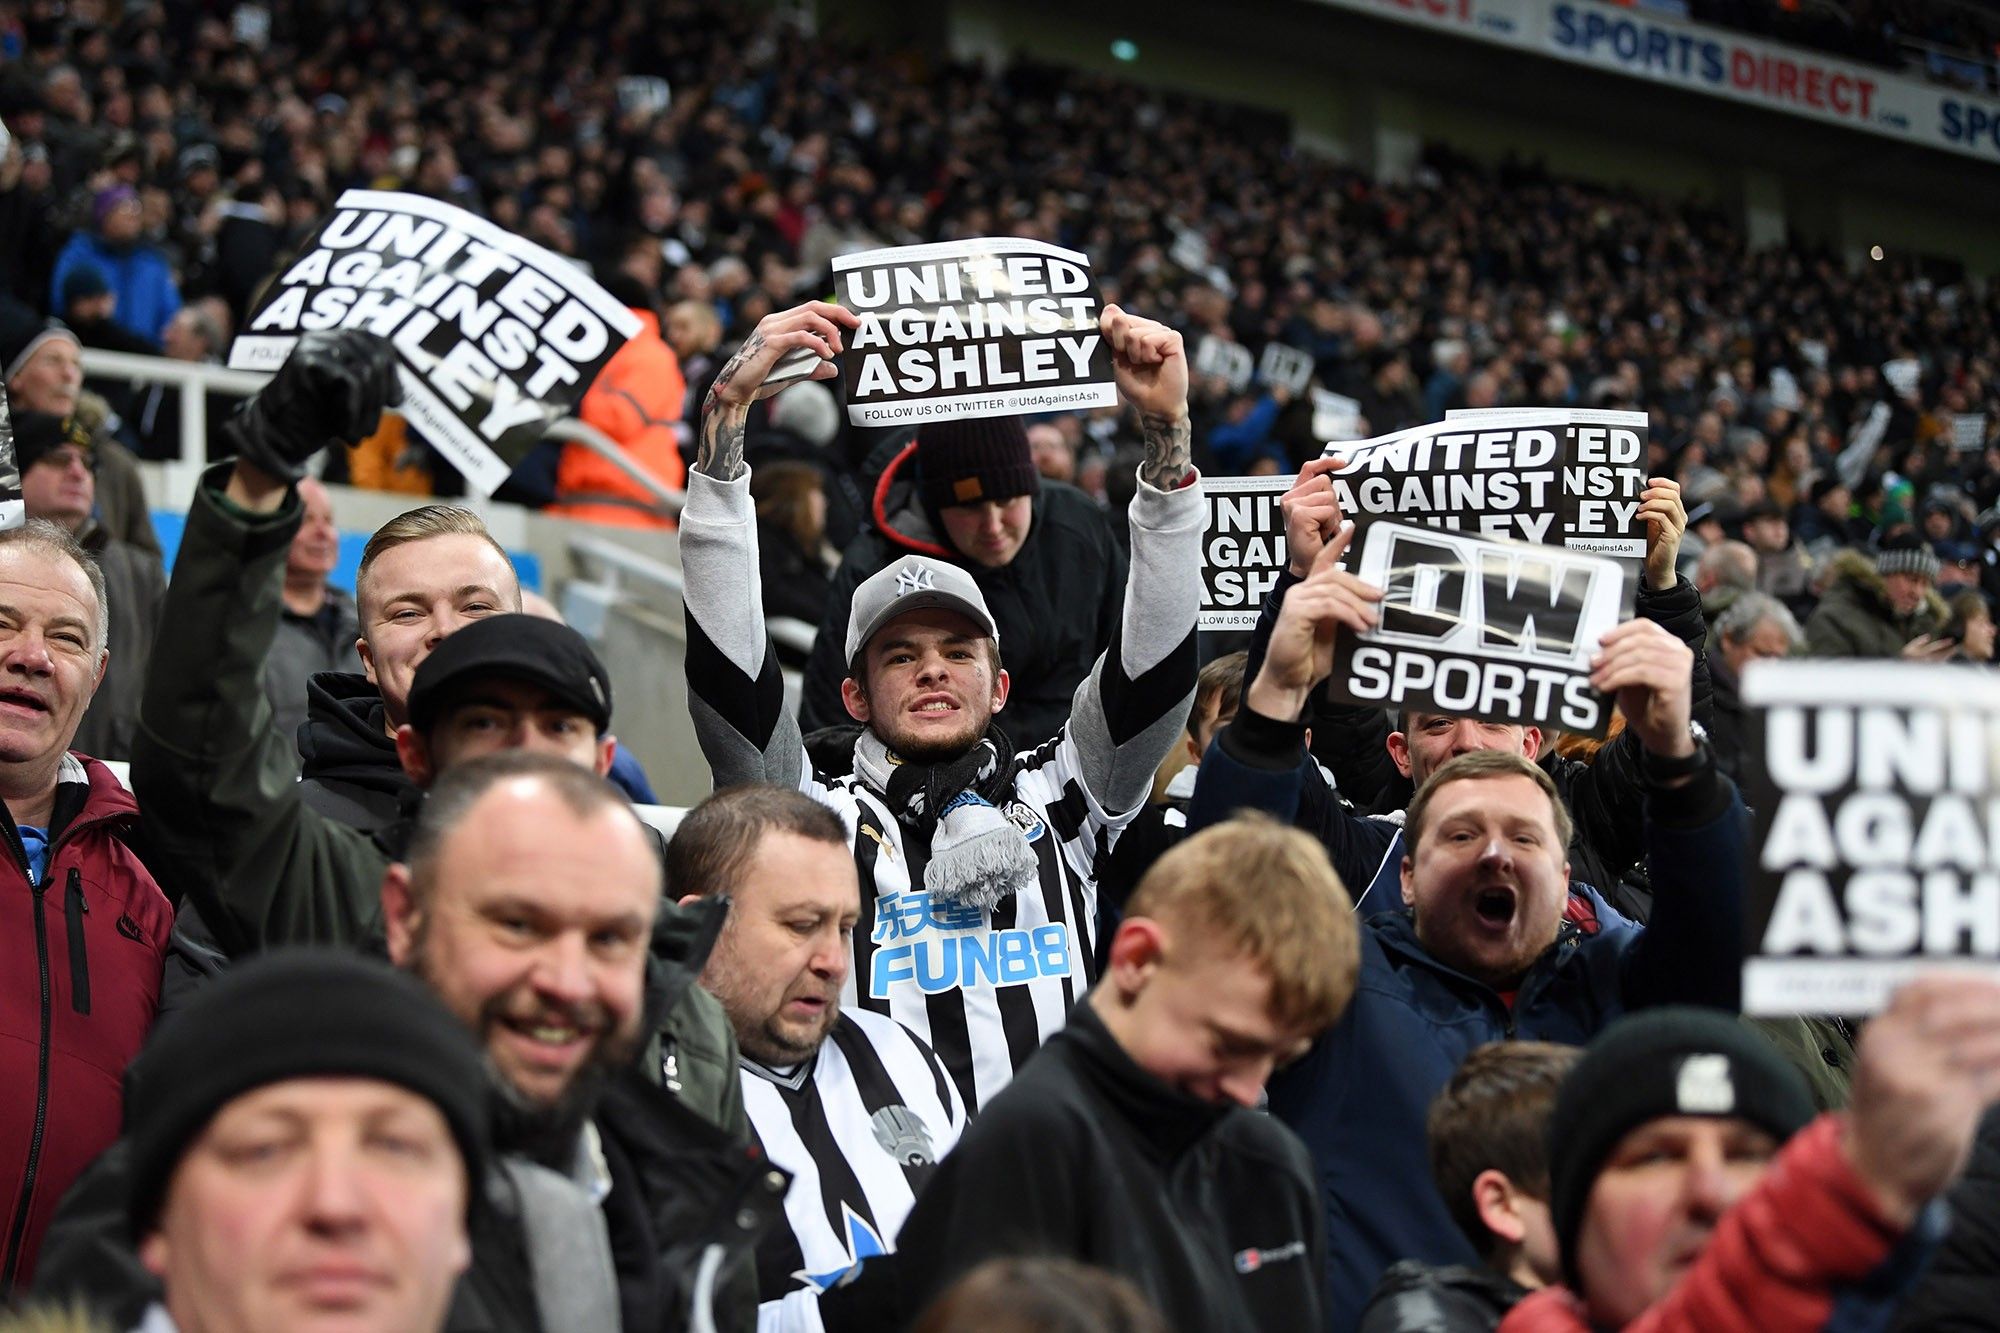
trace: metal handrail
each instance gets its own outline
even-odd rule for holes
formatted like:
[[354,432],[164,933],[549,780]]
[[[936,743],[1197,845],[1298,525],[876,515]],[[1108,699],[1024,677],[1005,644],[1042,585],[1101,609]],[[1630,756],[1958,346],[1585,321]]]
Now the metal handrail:
[[[180,457],[166,461],[173,495],[191,495],[202,467],[207,436],[206,395],[211,392],[240,397],[256,393],[272,378],[266,373],[232,369],[222,366],[92,348],[83,349],[81,360],[86,375],[117,379],[136,384],[170,384],[180,389]],[[616,442],[593,426],[570,416],[553,421],[545,433],[551,438],[579,443],[617,468],[655,500],[669,515],[678,515],[684,503],[684,492],[667,487],[638,467]]]
[[[572,555],[600,566],[606,576],[600,580],[600,586],[613,596],[619,591],[621,577],[629,577],[668,591],[677,599],[684,598],[685,580],[681,569],[603,538],[576,533],[568,541]],[[809,654],[816,639],[817,627],[795,618],[767,618],[767,628],[773,640],[781,646]]]

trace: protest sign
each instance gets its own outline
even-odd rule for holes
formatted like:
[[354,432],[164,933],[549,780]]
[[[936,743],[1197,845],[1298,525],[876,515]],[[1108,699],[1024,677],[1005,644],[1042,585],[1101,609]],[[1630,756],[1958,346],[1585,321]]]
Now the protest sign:
[[1231,393],[1239,393],[1248,387],[1254,372],[1254,361],[1248,349],[1238,343],[1210,334],[1203,337],[1197,348],[1194,365],[1195,372],[1223,379]]
[[1348,466],[1331,475],[1343,512],[1360,526],[1380,517],[1544,543],[1595,554],[1644,558],[1646,537],[1637,513],[1644,487],[1645,415],[1631,412],[1526,408],[1452,413],[1447,420],[1359,442],[1328,444],[1324,455],[1348,459]]
[[1987,418],[1984,413],[1958,413],[1952,417],[1952,443],[1955,449],[1964,452],[1977,452],[1985,446]]
[[568,412],[612,355],[640,328],[636,317],[570,262],[454,206],[416,195],[350,189],[252,311],[230,351],[231,368],[276,371],[304,333],[341,328],[363,328],[391,340],[401,361],[404,417],[478,489],[490,495],[554,419]]
[[1258,363],[1258,377],[1263,383],[1282,385],[1296,395],[1304,392],[1314,373],[1315,365],[1312,357],[1300,349],[1283,343],[1272,342],[1265,345]]
[[1013,238],[987,238],[873,250],[835,257],[836,299],[859,317],[859,325],[846,336],[841,375],[851,424],[874,426],[1109,406],[1118,402],[1109,349],[1098,330],[1102,305],[1085,255],[1036,241]]
[[1314,437],[1321,440],[1336,441],[1352,440],[1360,431],[1361,409],[1359,400],[1321,388],[1314,387],[1311,392],[1313,411],[1311,429]]
[[1880,662],[1779,661],[1752,664],[1740,684],[1749,715],[1745,797],[1753,809],[1743,1004],[1749,1014],[1858,1014],[1876,1012],[1894,989],[1919,971],[1951,966],[2000,975],[2000,681],[1961,667]]
[[[1452,414],[1444,421],[1358,442],[1328,444],[1324,454],[1349,459],[1347,467],[1327,475],[1344,514],[1356,522],[1355,550],[1372,524],[1385,520],[1412,522],[1499,538],[1514,538],[1639,563],[1647,542],[1637,511],[1644,486],[1645,417],[1642,413],[1559,409],[1507,409]],[[1295,478],[1205,478],[1210,514],[1204,550],[1204,599],[1198,622],[1202,629],[1248,628],[1255,625],[1258,606],[1285,564],[1283,522],[1276,502]]]
[[1219,477],[1203,479],[1204,498],[1210,514],[1203,540],[1203,597],[1197,623],[1201,629],[1249,629],[1255,626],[1262,605],[1287,562],[1284,528],[1277,501],[1294,482],[1294,477]]
[[1364,634],[1337,633],[1329,693],[1337,702],[1422,710],[1603,737],[1610,724],[1610,701],[1589,685],[1589,664],[1601,636],[1630,614],[1635,573],[1615,559],[1522,542],[1494,540],[1380,520],[1360,535],[1358,564],[1351,550],[1348,563],[1362,580],[1385,591],[1376,628]]
[[21,475],[15,449],[10,407],[4,387],[0,387],[0,531],[24,526],[26,519]]

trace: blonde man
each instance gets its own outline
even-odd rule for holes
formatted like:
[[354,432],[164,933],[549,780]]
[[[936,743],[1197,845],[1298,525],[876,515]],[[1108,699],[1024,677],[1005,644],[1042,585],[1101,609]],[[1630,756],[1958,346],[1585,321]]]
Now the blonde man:
[[919,1302],[989,1257],[1037,1253],[1080,1260],[1122,1275],[1182,1327],[1212,1331],[1320,1328],[1323,1227],[1310,1157],[1292,1133],[1254,1109],[1275,1066],[1302,1053],[1347,1007],[1358,971],[1357,931],[1349,899],[1319,844],[1264,819],[1243,819],[1209,829],[1164,855],[1140,884],[1112,941],[1106,973],[1056,1036],[966,1131],[906,1220],[900,1244],[903,1289]]

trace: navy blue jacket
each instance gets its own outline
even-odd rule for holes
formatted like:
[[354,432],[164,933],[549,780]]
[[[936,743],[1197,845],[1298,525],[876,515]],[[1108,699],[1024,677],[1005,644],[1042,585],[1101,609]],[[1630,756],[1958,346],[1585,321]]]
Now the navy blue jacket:
[[[1329,1328],[1352,1330],[1383,1271],[1403,1258],[1439,1264],[1479,1262],[1431,1183],[1425,1128],[1428,1107],[1462,1059],[1480,1044],[1514,1037],[1582,1045],[1625,1010],[1673,1002],[1737,1008],[1742,954],[1740,927],[1747,817],[1733,786],[1711,763],[1692,781],[1676,789],[1648,789],[1646,804],[1647,855],[1657,895],[1651,925],[1642,928],[1610,911],[1593,890],[1576,889],[1598,913],[1596,922],[1565,921],[1555,944],[1528,972],[1511,1007],[1497,991],[1433,960],[1419,945],[1408,914],[1399,908],[1370,915],[1362,932],[1360,980],[1351,1007],[1302,1060],[1275,1076],[1269,1088],[1271,1110],[1304,1140],[1316,1161],[1327,1211]],[[1247,805],[1290,823],[1305,774],[1301,726],[1260,717],[1246,707],[1209,748],[1188,813],[1191,833]]]

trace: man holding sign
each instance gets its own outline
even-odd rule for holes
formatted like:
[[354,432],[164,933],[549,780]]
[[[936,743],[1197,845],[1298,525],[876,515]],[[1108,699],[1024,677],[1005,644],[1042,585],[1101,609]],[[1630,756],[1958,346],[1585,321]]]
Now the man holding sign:
[[[1587,921],[1571,919],[1570,817],[1548,775],[1519,752],[1484,747],[1442,763],[1419,789],[1402,828],[1398,907],[1368,916],[1362,938],[1362,982],[1347,1015],[1304,1058],[1272,1079],[1271,1110],[1300,1133],[1314,1153],[1328,1201],[1332,1327],[1352,1326],[1380,1273],[1398,1259],[1470,1264],[1475,1257],[1438,1196],[1406,1188],[1428,1170],[1423,1125],[1428,1104],[1467,1053],[1482,1042],[1518,1037],[1579,1044],[1624,1010],[1665,1003],[1735,1006],[1742,948],[1726,925],[1740,912],[1745,816],[1734,789],[1690,729],[1690,651],[1655,624],[1632,620],[1606,633],[1591,667],[1591,685],[1616,699],[1641,752],[1646,849],[1658,906],[1646,929],[1612,914],[1586,889]],[[1349,524],[1317,551],[1306,577],[1290,591],[1238,716],[1219,736],[1201,767],[1188,824],[1197,829],[1247,805],[1292,819],[1307,771],[1300,715],[1309,694],[1332,672],[1337,635],[1364,633],[1377,623],[1381,592],[1338,567],[1353,537]]]
[[861,318],[843,307],[817,301],[765,318],[714,382],[680,529],[688,625],[690,710],[718,787],[759,780],[800,788],[834,809],[847,825],[862,878],[862,903],[845,1003],[892,1016],[928,1039],[971,1107],[986,1103],[1065,1018],[1092,981],[1098,858],[1147,798],[1152,775],[1183,729],[1196,680],[1194,625],[1200,594],[1198,547],[1206,513],[1189,457],[1186,363],[1178,333],[1107,306],[1096,333],[1111,350],[1118,390],[1140,415],[1147,445],[1131,515],[1132,553],[1123,614],[1057,739],[1020,754],[1002,751],[988,731],[1011,691],[993,618],[977,585],[963,570],[936,558],[906,555],[857,588],[845,638],[844,705],[864,729],[854,745],[852,775],[823,779],[813,771],[787,707],[759,605],[755,526],[742,454],[749,405],[777,390],[768,380],[785,355],[804,348],[815,378],[830,378]]

